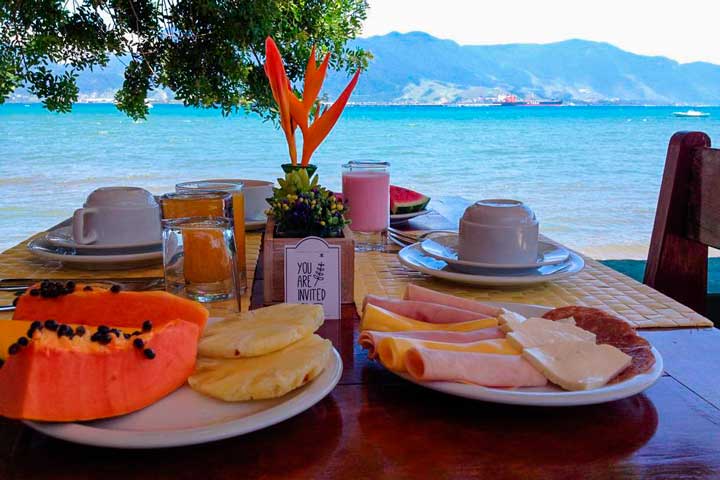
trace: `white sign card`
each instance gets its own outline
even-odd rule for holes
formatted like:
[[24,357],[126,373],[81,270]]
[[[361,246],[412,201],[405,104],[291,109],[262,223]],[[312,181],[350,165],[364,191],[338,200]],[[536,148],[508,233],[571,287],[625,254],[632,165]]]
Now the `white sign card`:
[[323,306],[326,319],[340,319],[341,289],[341,275],[340,246],[329,244],[320,237],[311,236],[303,239],[294,246],[290,245],[285,246],[285,302],[299,304],[317,304]]

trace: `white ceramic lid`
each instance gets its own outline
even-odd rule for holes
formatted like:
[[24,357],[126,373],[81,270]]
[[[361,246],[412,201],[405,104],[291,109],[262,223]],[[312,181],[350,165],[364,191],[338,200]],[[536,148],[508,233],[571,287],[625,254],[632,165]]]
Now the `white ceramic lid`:
[[102,187],[95,190],[88,196],[84,206],[87,207],[120,207],[135,208],[156,207],[157,203],[151,192],[139,187],[132,187],[118,186],[116,187]]

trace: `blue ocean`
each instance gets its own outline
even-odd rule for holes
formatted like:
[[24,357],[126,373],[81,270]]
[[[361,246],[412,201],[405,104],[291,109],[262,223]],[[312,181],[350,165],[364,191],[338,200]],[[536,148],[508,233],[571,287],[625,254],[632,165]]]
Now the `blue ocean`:
[[[600,258],[643,258],[649,241],[668,139],[677,130],[700,130],[720,136],[720,107],[700,109],[712,115],[705,118],[681,118],[672,116],[680,107],[513,107],[459,108],[447,107],[349,106],[337,126],[314,156],[323,183],[333,189],[340,189],[340,166],[350,160],[383,160],[392,163],[392,182],[432,195],[459,195],[469,199],[512,198],[524,200],[537,212],[543,232],[568,245]],[[146,121],[135,122],[118,112],[113,105],[91,104],[76,105],[70,114],[50,114],[39,105],[0,104],[0,251],[70,216],[90,191],[99,186],[122,185],[142,186],[155,193],[171,191],[177,182],[210,177],[275,179],[288,156],[284,136],[271,123],[241,114],[223,118],[218,111],[189,109],[178,105],[155,105]]]

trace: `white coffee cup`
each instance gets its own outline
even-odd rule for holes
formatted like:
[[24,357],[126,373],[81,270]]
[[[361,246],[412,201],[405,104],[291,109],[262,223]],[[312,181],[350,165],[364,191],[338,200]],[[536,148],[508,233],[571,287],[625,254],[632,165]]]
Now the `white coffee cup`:
[[266,221],[265,211],[270,207],[265,199],[272,197],[273,193],[273,182],[260,180],[244,179],[212,179],[205,181],[212,182],[216,182],[220,183],[230,181],[243,183],[245,221]]
[[479,201],[468,207],[460,221],[458,251],[459,259],[484,263],[507,264],[529,264],[537,261],[538,249],[539,223],[533,211],[520,201],[505,199],[490,199]]
[[89,195],[83,207],[74,212],[72,223],[73,239],[77,244],[116,245],[125,245],[129,246],[161,242],[161,218],[160,207],[151,193],[139,187],[104,187],[95,190]]

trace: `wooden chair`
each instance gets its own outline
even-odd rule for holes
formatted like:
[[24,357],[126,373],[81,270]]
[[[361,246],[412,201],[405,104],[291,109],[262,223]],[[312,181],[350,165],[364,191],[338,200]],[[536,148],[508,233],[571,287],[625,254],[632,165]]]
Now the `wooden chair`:
[[710,138],[703,132],[679,132],[673,135],[669,143],[645,274],[644,283],[660,291],[700,313],[705,313],[707,289],[707,267],[708,246],[720,247],[720,150],[710,148]]

